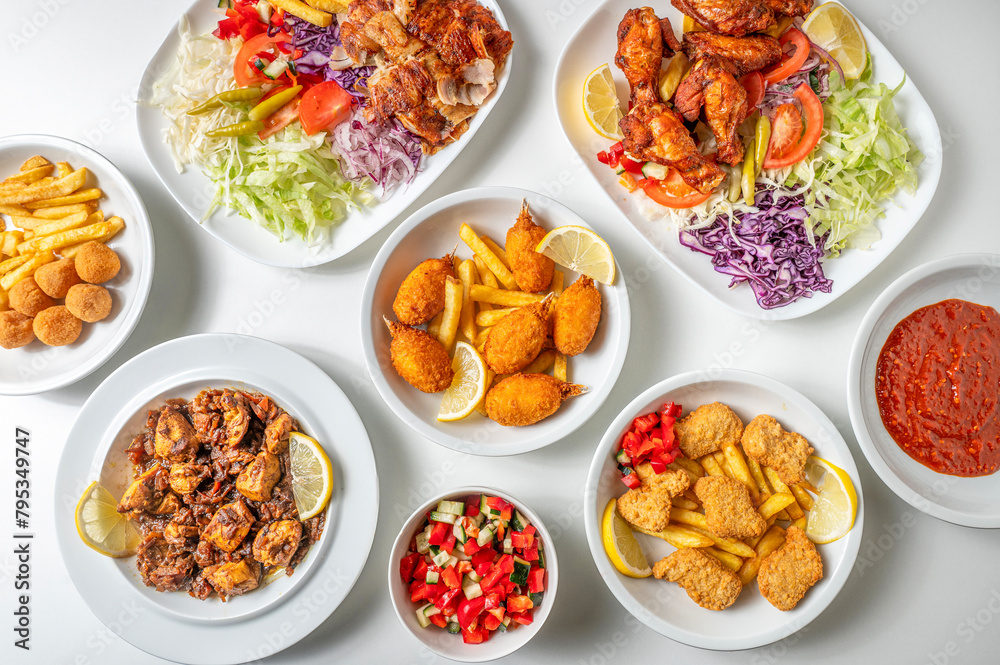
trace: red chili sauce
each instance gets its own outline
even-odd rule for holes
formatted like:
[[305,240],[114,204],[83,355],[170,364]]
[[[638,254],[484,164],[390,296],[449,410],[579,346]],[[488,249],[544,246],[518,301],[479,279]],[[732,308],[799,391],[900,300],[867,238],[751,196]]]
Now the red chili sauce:
[[914,459],[935,471],[955,476],[972,477],[989,475],[1000,469],[1000,315],[994,308],[956,299],[950,299],[918,309],[898,323],[889,336],[879,355],[876,378],[876,396],[883,424],[896,443]]

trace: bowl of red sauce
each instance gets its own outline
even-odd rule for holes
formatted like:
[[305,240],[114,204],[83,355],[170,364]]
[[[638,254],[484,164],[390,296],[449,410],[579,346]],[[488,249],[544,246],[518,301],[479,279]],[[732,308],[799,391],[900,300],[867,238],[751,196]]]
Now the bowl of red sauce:
[[970,254],[950,257],[925,264],[900,277],[872,305],[859,328],[852,351],[848,375],[849,413],[858,441],[870,464],[890,489],[914,507],[939,519],[971,527],[1000,528],[1000,254]]

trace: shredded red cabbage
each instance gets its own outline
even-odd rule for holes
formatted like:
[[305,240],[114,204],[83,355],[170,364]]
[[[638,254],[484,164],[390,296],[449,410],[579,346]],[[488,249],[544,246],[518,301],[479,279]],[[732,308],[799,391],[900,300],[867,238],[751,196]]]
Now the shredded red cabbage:
[[286,14],[285,25],[291,31],[293,48],[302,51],[302,55],[294,60],[297,72],[307,74],[319,74],[326,80],[333,80],[353,96],[361,101],[367,97],[366,79],[373,73],[375,68],[370,66],[357,67],[348,66],[340,37],[339,23],[334,19],[329,27],[323,28]]
[[387,194],[401,183],[410,183],[417,172],[421,156],[420,140],[394,120],[388,126],[367,122],[362,111],[358,108],[350,120],[340,123],[328,137],[334,150],[339,156],[344,175],[351,180],[357,180],[366,176],[381,186],[383,193]]
[[756,197],[757,212],[734,213],[736,218],[730,226],[728,215],[719,215],[712,225],[698,229],[680,231],[679,238],[681,244],[695,251],[709,255],[717,272],[731,276],[730,287],[749,282],[759,306],[766,310],[788,305],[803,297],[811,297],[814,292],[830,293],[833,282],[824,275],[821,261],[824,255],[825,236],[818,238],[815,245],[811,243],[803,222],[808,216],[801,195],[795,196],[758,186]]
[[825,101],[831,93],[829,82],[830,64],[822,58],[827,58],[835,64],[836,68],[840,71],[840,66],[828,53],[810,42],[812,47],[809,56],[797,72],[779,82],[766,87],[764,98],[760,105],[761,112],[773,117],[773,111],[782,104],[791,103],[799,107],[799,103],[794,96],[794,92],[802,83],[806,83],[814,90],[821,101]]

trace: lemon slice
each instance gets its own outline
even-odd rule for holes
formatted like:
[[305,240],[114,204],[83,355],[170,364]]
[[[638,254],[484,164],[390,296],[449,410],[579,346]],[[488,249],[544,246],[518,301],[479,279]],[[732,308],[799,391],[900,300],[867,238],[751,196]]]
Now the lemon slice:
[[838,61],[847,79],[857,79],[865,68],[868,50],[864,37],[856,20],[846,8],[839,4],[831,2],[821,5],[812,11],[801,27],[811,40],[825,50]]
[[821,458],[813,456],[807,460],[805,471],[806,478],[819,492],[812,510],[809,512],[805,535],[813,542],[822,544],[832,542],[846,535],[852,528],[857,512],[858,498],[851,479],[844,470]]
[[623,115],[618,99],[614,83],[609,66],[605,63],[598,67],[589,74],[584,83],[583,94],[583,105],[585,116],[588,122],[595,131],[602,136],[609,139],[621,139],[622,135],[618,124]]
[[77,504],[75,514],[76,527],[80,537],[86,545],[106,556],[117,558],[132,556],[141,541],[140,535],[125,516],[117,512],[117,502],[108,490],[94,481],[86,488]]
[[452,383],[444,392],[437,420],[445,422],[459,420],[471,414],[484,398],[486,390],[487,367],[484,360],[472,345],[461,341],[456,343],[455,352],[451,363],[455,374]]
[[652,570],[641,547],[635,538],[628,524],[618,513],[616,509],[616,500],[612,497],[607,505],[602,518],[602,539],[605,551],[615,568],[624,575],[634,578],[645,578],[652,575]]
[[613,255],[606,241],[592,230],[576,225],[560,226],[547,233],[534,250],[543,254],[562,266],[588,276],[597,281],[609,285],[613,283],[616,269]]
[[299,432],[291,432],[289,438],[289,447],[293,494],[300,520],[306,520],[320,513],[326,506],[332,493],[333,485],[333,475],[331,462],[320,444],[314,439]]

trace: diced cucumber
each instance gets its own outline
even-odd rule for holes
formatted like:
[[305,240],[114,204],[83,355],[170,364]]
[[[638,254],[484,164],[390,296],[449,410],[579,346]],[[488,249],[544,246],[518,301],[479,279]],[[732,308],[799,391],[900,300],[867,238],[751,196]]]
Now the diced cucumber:
[[510,581],[519,585],[525,585],[527,582],[528,574],[530,570],[530,564],[526,561],[514,555],[513,570],[509,577]]
[[268,24],[270,22],[273,10],[270,4],[265,0],[259,0],[255,6],[261,21]]
[[440,613],[442,611],[432,603],[428,603],[428,604],[424,606],[424,616],[429,618],[430,617]]
[[434,545],[429,545],[429,552],[432,557],[436,556],[441,550],[440,546]]
[[449,561],[452,557],[446,550],[442,550],[435,555],[434,555],[432,559],[435,564],[442,568],[447,567]]
[[418,533],[415,539],[416,543],[417,552],[421,554],[427,554],[430,550],[430,548],[428,540],[429,536],[426,532]]
[[503,541],[503,552],[506,554],[513,554],[513,548],[512,539],[508,538]]
[[426,580],[425,580],[427,584],[437,584],[440,580],[440,572],[428,568],[426,575]]
[[482,580],[482,576],[477,573],[473,570],[468,572],[466,576],[469,580],[473,582],[478,582]]
[[625,172],[625,168],[620,166],[616,168],[616,175],[622,176]]
[[543,592],[536,592],[534,593],[530,593],[529,597],[532,602],[533,606],[535,607],[539,606],[542,601],[543,597]]
[[272,81],[282,75],[288,67],[289,63],[285,60],[279,58],[267,65],[261,72]]
[[531,524],[520,512],[515,509],[513,516],[510,522],[511,529],[515,531],[521,532]]
[[443,500],[438,503],[437,512],[453,514],[459,516],[463,515],[465,508],[465,504],[462,502],[456,502]]
[[541,546],[539,546],[538,553],[538,566],[541,568],[546,568],[546,563],[544,551]]
[[464,552],[463,546],[459,544],[455,548],[452,552],[452,556],[456,558],[459,561],[467,561],[471,559],[469,555]]
[[488,525],[481,528],[479,535],[477,538],[477,543],[480,547],[484,547],[491,542],[496,532],[495,528],[491,525]]
[[668,168],[669,167],[651,162],[646,162],[642,168],[642,172],[645,177],[659,180],[663,180],[667,178],[669,173]]
[[480,512],[479,514],[473,517],[469,518],[472,522],[477,528],[481,526],[485,521],[486,517],[484,513]]
[[456,514],[432,511],[428,518],[432,521],[453,524],[458,520]]
[[453,528],[453,534],[456,538],[457,542],[464,544],[467,540],[467,538],[465,530],[461,523],[462,522],[456,522]]
[[450,621],[449,622],[446,629],[448,633],[454,634],[458,634],[461,630],[460,625],[457,621],[457,617],[454,622]]
[[627,453],[624,449],[619,450],[616,456],[616,461],[621,465],[627,465],[631,464],[631,459]]
[[456,556],[452,555],[453,556],[449,556],[447,563],[444,567],[453,566],[457,566],[459,560]]
[[470,600],[482,596],[483,592],[479,583],[477,582],[467,581],[465,585],[462,588],[466,598]]
[[491,510],[487,504],[488,497],[485,495],[481,495],[480,500],[479,509],[481,514],[487,514]]
[[502,632],[506,632],[510,624],[511,620],[512,620],[510,616],[506,616],[503,620],[498,626],[498,630]]
[[431,623],[429,617],[434,615],[440,612],[433,603],[428,603],[415,610],[415,614],[420,625],[424,628],[428,627]]

